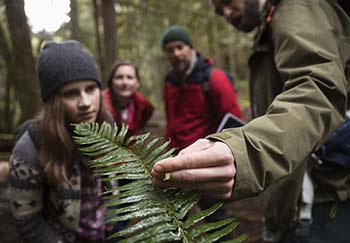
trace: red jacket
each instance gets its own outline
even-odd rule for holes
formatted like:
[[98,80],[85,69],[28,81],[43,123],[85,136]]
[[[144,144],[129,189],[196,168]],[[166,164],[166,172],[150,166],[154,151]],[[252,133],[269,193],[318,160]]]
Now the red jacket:
[[[210,61],[205,59],[198,53],[198,61],[192,73],[183,82],[172,70],[168,73],[165,79],[165,86],[164,99],[167,122],[166,133],[166,137],[171,139],[171,146],[182,149],[196,141],[197,139],[205,137],[211,133],[215,132],[225,113],[230,112],[241,118],[240,109],[237,100],[237,95],[232,85],[224,72],[219,69],[214,69],[211,76],[209,89],[210,101],[208,101],[204,92],[202,84],[206,74],[205,70],[213,64]],[[207,102],[211,102],[210,106]]]
[[[134,106],[131,111],[129,107],[129,112],[132,111],[132,113],[129,113],[128,123],[129,129],[127,136],[136,135],[140,133],[142,128],[146,125],[147,121],[149,120],[153,113],[154,109],[153,105],[139,92],[136,92],[133,97],[133,101]],[[103,96],[104,102],[107,108],[111,113],[115,122],[119,127],[121,124],[120,114],[115,105],[113,105],[113,95],[111,90],[108,88],[103,91]]]

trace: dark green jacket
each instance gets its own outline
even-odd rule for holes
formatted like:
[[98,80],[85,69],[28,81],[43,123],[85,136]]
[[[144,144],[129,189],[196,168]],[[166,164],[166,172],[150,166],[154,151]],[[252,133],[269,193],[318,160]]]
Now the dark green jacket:
[[[345,74],[346,64],[350,58],[350,19],[338,5],[336,0],[282,0],[277,5],[270,22],[262,25],[257,35],[255,47],[249,63],[251,71],[251,93],[253,114],[259,116],[243,127],[227,130],[222,133],[208,136],[225,142],[231,149],[234,156],[237,169],[233,194],[233,199],[237,200],[243,198],[253,196],[264,190],[271,184],[288,175],[308,160],[309,155],[318,148],[341,123],[344,119],[346,107],[346,100],[349,87]],[[330,169],[321,167],[313,169],[312,176],[315,183],[316,195],[316,201],[348,200],[350,196],[350,170]],[[268,2],[266,8],[270,10]]]

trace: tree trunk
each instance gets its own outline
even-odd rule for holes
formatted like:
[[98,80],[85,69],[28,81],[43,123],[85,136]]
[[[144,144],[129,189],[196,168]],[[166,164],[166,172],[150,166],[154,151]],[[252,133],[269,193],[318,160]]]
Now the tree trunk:
[[104,62],[104,70],[102,70],[103,81],[104,80],[106,80],[109,71],[109,67],[115,62],[117,55],[116,50],[117,50],[116,46],[117,40],[117,32],[116,15],[114,3],[114,0],[103,0],[102,2],[101,0],[102,6],[102,12],[104,31],[104,50],[105,55]]
[[32,53],[32,49],[30,37],[30,32],[24,10],[24,4],[23,0],[5,0],[6,14],[8,22],[10,36],[12,43],[12,52],[14,60],[14,67],[16,72],[13,78],[16,95],[21,107],[22,115],[22,121],[32,118],[34,114],[36,114],[41,105],[39,95],[39,87],[36,75],[34,58]]
[[78,16],[78,8],[76,0],[71,0],[70,3],[70,14],[71,34],[71,38],[76,40],[81,41],[80,34],[80,30]]
[[5,63],[6,75],[5,83],[4,104],[4,116],[3,116],[5,121],[4,126],[4,132],[11,132],[13,123],[12,120],[12,116],[10,110],[10,96],[11,84],[10,82],[14,76],[13,67],[12,63],[13,61],[8,41],[5,34],[2,23],[0,23],[0,51],[1,57],[4,61]]
[[220,66],[219,67],[222,65],[221,58],[221,54],[219,46],[220,40],[218,37],[219,37],[219,33],[217,23],[214,21],[213,20],[214,16],[215,18],[214,13],[211,12],[209,16],[208,15],[208,20],[207,24],[208,28],[208,47],[210,55],[211,55],[215,62],[216,66]]
[[[98,3],[98,0],[92,0],[93,10],[94,21],[95,35],[96,46],[97,54],[97,59],[100,66],[100,70],[104,70],[103,56],[101,44],[101,33],[99,24],[100,10],[99,12],[100,6],[100,0]],[[105,80],[104,78],[103,80]]]

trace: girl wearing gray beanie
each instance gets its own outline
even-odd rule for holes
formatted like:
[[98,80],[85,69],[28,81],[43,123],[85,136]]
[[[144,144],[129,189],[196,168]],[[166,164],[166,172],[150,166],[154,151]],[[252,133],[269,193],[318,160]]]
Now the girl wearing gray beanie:
[[41,91],[41,97],[44,104],[43,110],[31,123],[15,145],[10,160],[10,195],[11,209],[17,224],[23,242],[104,242],[108,226],[104,224],[106,209],[101,207],[103,203],[101,196],[103,189],[101,180],[88,166],[86,159],[78,150],[72,139],[72,128],[70,124],[82,122],[97,122],[110,121],[110,115],[103,106],[101,90],[101,81],[95,60],[82,46],[79,42],[71,40],[60,43],[54,42],[49,42],[42,47],[38,60],[37,69]]

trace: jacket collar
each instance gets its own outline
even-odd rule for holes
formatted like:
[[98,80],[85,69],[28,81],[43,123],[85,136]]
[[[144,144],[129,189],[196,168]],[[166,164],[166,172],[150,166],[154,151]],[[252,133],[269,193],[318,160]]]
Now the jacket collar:
[[194,83],[201,82],[205,79],[206,72],[205,71],[208,67],[212,66],[213,62],[211,59],[205,58],[203,57],[201,53],[197,52],[196,53],[197,61],[191,73],[184,78],[172,70],[167,74],[165,80],[175,85],[181,85],[186,82]]
[[261,24],[258,28],[256,33],[254,37],[254,47],[255,51],[258,47],[258,43],[259,44],[262,37],[266,31],[271,21],[277,5],[281,0],[267,0],[261,14],[262,20],[263,20]]

